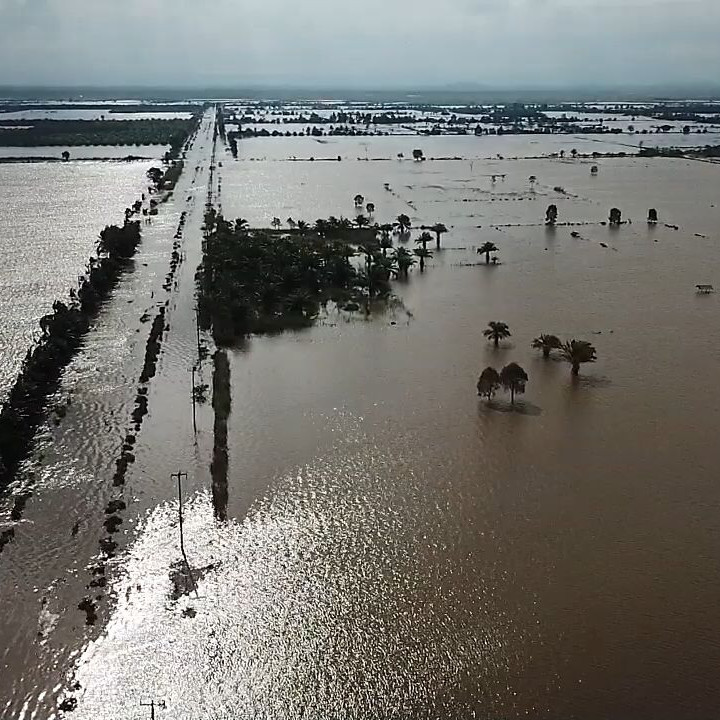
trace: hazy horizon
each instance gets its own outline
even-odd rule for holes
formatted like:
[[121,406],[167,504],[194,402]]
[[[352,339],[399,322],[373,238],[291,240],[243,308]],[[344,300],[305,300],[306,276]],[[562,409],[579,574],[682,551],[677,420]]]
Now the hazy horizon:
[[544,90],[719,86],[716,73],[720,63],[720,4],[713,0],[448,0],[441,5],[423,0],[367,1],[355,11],[339,10],[331,0],[309,0],[298,6],[283,0],[212,0],[199,6],[184,0],[128,0],[121,6],[108,0],[0,0],[0,86],[79,87],[261,87],[363,90],[440,89],[471,85],[474,89],[527,91]]

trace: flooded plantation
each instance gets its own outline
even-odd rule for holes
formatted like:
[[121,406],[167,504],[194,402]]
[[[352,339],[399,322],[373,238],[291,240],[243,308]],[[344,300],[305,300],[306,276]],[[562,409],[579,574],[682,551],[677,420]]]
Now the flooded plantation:
[[[698,295],[696,284],[720,284],[720,205],[717,164],[696,159],[603,156],[635,152],[625,136],[295,137],[239,139],[236,158],[215,131],[215,110],[209,109],[189,150],[173,196],[143,232],[133,272],[125,276],[64,377],[60,396],[73,398],[66,416],[42,429],[33,459],[7,498],[1,521],[16,530],[0,556],[1,709],[10,717],[52,717],[60,705],[73,718],[137,717],[140,701],[163,698],[171,717],[344,718],[568,717],[711,718],[717,709],[720,644],[715,610],[720,596],[715,434],[720,426],[720,391],[712,381],[717,363],[718,294]],[[414,257],[423,227],[432,233],[426,265],[390,282],[395,301],[366,313],[329,302],[305,329],[238,338],[218,357],[210,331],[197,332],[195,273],[202,259],[206,202],[231,222],[242,217],[253,231],[313,226],[318,219],[365,217],[382,227],[406,214],[410,232],[392,232],[388,256],[403,247]],[[524,394],[478,398],[477,378],[486,367],[501,369],[518,363],[528,375]],[[542,334],[590,342],[598,360],[582,364],[577,377],[555,348],[546,359],[531,343]],[[183,487],[184,541],[193,581],[183,567],[178,535],[177,472],[188,472]],[[506,323],[511,334],[495,343],[482,335],[490,321]],[[210,468],[219,446],[228,481],[220,484]],[[609,225],[611,208],[620,209],[622,225]],[[12,172],[33,172],[34,165],[12,165]],[[431,228],[444,224],[438,244]]]

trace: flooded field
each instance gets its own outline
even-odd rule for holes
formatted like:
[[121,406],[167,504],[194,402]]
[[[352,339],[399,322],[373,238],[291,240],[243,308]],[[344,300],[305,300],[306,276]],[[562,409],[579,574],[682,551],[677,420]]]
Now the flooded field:
[[[165,699],[168,717],[347,718],[561,717],[696,720],[717,715],[720,587],[716,433],[720,427],[720,389],[716,388],[718,295],[697,296],[696,283],[720,283],[720,167],[691,160],[602,158],[595,161],[541,158],[561,150],[618,152],[615,137],[355,138],[241,140],[238,161],[220,146],[214,183],[210,175],[212,123],[207,116],[174,197],[145,236],[137,264],[64,383],[75,401],[62,425],[49,431],[18,537],[0,556],[0,610],[10,622],[1,631],[0,691],[8,717],[49,717],[64,695],[78,701],[73,718],[135,718],[150,699]],[[355,217],[355,193],[375,204],[374,220],[384,224],[407,212],[415,228],[443,221],[449,229],[425,270],[394,286],[401,304],[370,317],[331,312],[312,330],[249,340],[231,353],[232,402],[227,522],[216,521],[210,486],[213,411],[200,405],[197,436],[192,432],[188,374],[195,360],[194,271],[200,258],[202,207],[209,187],[226,216],[267,227],[273,218]],[[180,211],[188,212],[181,271],[168,297],[168,330],[126,487],[118,492],[110,483],[142,360],[141,313],[155,307]],[[102,590],[88,590],[107,500],[119,497],[128,504],[117,540],[122,550],[109,564],[98,624],[87,628],[78,601]],[[475,393],[481,369],[513,361],[525,367],[530,383],[514,409],[503,396],[489,405]],[[569,366],[529,348],[540,332],[592,341],[599,359],[573,380]],[[180,559],[173,471],[186,470],[185,544],[198,581],[198,596],[177,585]],[[489,320],[507,321],[513,335],[496,349],[481,336]],[[499,264],[486,266],[475,250],[487,241],[497,244]],[[633,223],[612,229],[601,225],[614,205]],[[545,228],[545,210],[553,202],[569,227]],[[660,213],[658,227],[644,222],[651,207]],[[433,161],[408,161],[417,146]],[[198,372],[211,383],[208,361]]]
[[146,146],[140,145],[108,146],[51,146],[29,147],[0,147],[0,158],[62,158],[62,152],[66,150],[70,153],[71,159],[116,159],[121,160],[130,155],[155,160],[163,157],[169,146],[163,145],[152,145]]
[[122,222],[124,209],[136,199],[146,185],[145,173],[150,166],[150,162],[116,163],[72,163],[0,164],[0,185],[2,189],[3,211],[0,215],[0,255],[4,259],[0,268],[0,304],[3,314],[0,342],[0,396],[3,396],[15,377],[26,351],[39,332],[38,319],[50,310],[55,299],[66,300],[70,289],[76,287],[78,275],[93,252],[100,231],[108,224]]
[[191,112],[154,111],[142,112],[124,112],[120,111],[110,112],[106,107],[97,109],[66,109],[44,110],[31,109],[0,113],[0,124],[5,120],[84,120],[97,120],[101,119],[122,121],[120,120],[171,119],[187,119],[191,117]]

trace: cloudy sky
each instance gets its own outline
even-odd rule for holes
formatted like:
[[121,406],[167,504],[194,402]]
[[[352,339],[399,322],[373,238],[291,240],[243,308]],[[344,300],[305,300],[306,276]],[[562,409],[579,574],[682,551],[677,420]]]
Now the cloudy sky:
[[492,88],[515,87],[611,86],[720,83],[720,0],[274,0],[0,0],[0,84],[232,85],[275,84],[362,87],[418,87],[472,83]]

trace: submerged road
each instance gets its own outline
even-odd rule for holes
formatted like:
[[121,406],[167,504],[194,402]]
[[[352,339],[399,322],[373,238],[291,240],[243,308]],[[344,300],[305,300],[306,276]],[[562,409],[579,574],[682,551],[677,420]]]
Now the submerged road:
[[[212,440],[210,410],[198,407],[198,435],[193,434],[191,406],[191,370],[198,360],[193,276],[201,259],[202,230],[205,202],[217,192],[211,186],[215,112],[212,108],[204,114],[197,133],[186,154],[184,170],[170,199],[159,206],[159,213],[143,226],[143,240],[132,269],[122,278],[87,339],[82,351],[66,370],[56,404],[68,408],[64,419],[55,418],[39,433],[36,452],[25,473],[11,493],[0,499],[0,528],[15,527],[15,538],[0,555],[0,717],[43,718],[54,716],[64,697],[68,708],[74,703],[68,695],[78,655],[99,635],[115,603],[109,585],[122,568],[122,554],[137,519],[150,507],[175,496],[169,474],[180,469],[189,473],[188,488],[207,479]],[[132,419],[139,392],[147,392],[149,411],[136,435],[124,486],[112,483]],[[156,375],[147,383],[140,382],[150,327],[160,312],[164,312],[166,329]],[[197,383],[211,383],[200,366]],[[172,250],[178,251],[180,262],[172,271]]]

